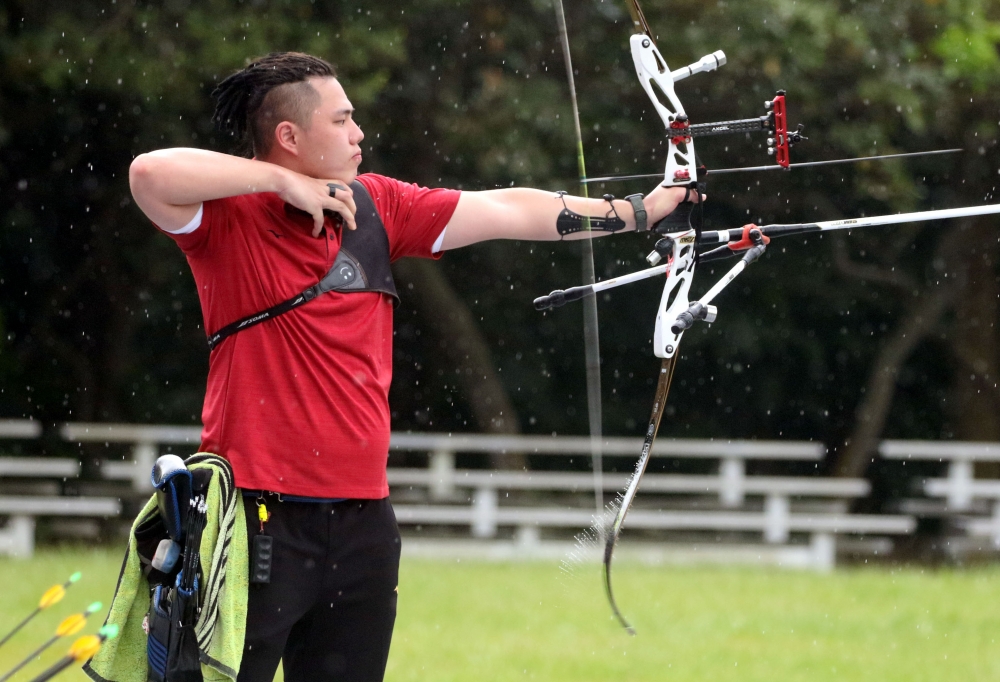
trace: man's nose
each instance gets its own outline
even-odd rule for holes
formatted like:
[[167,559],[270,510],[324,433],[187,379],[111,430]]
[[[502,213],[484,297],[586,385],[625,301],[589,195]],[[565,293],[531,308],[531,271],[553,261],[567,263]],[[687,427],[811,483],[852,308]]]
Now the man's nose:
[[352,121],[354,130],[352,131],[351,140],[352,144],[359,144],[364,138],[364,134],[360,127],[357,123]]

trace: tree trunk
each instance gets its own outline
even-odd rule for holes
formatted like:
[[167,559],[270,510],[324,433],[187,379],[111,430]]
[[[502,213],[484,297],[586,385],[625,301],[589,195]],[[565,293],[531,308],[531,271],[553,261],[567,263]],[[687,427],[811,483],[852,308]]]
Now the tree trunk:
[[942,288],[931,294],[917,297],[899,326],[879,352],[865,386],[864,396],[855,412],[855,424],[849,439],[835,462],[834,471],[836,476],[853,478],[863,476],[869,465],[873,462],[877,447],[895,392],[897,378],[902,367],[914,349],[937,325],[953,296],[951,288]]
[[879,352],[869,374],[863,397],[856,410],[853,430],[834,464],[834,474],[843,477],[862,477],[876,455],[878,443],[892,404],[899,372],[913,351],[937,326],[941,318],[969,281],[969,255],[976,230],[956,228],[944,235],[935,252],[934,261],[943,263],[940,269],[942,276],[936,286],[926,286],[914,298],[900,324]]
[[[997,302],[1000,297],[996,265],[998,248],[995,237],[986,238],[993,230],[992,225],[976,231],[983,237],[973,250],[968,262],[969,274],[966,284],[956,302],[956,323],[949,339],[958,367],[953,377],[952,397],[950,401],[955,438],[961,440],[994,442],[1000,440],[1000,421],[995,417],[1000,411],[1000,392],[997,387],[998,365],[997,349],[1000,345],[997,326],[999,321]],[[976,476],[995,477],[1000,473],[1000,463],[977,463]]]

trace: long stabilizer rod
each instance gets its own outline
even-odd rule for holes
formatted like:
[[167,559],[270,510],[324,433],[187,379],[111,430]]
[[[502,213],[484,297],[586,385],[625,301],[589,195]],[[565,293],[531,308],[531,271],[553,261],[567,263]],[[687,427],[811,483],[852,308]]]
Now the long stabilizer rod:
[[[796,224],[776,224],[757,226],[762,234],[770,238],[790,235],[896,224],[920,222],[995,214],[1000,214],[1000,204],[987,205],[896,214]],[[706,245],[728,243],[742,238],[744,227],[737,230],[724,230],[705,232],[698,239],[698,245]]]

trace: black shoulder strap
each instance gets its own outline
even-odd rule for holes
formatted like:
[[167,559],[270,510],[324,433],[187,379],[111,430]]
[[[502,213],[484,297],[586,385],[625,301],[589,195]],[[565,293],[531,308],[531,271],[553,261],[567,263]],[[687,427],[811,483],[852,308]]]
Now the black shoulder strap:
[[392,296],[396,305],[399,299],[391,273],[388,235],[371,197],[361,183],[355,180],[351,185],[357,210],[355,215],[357,230],[344,230],[340,249],[331,268],[319,282],[294,297],[267,309],[228,324],[209,336],[207,340],[210,350],[214,350],[222,340],[238,332],[288,312],[312,300],[321,294],[333,291],[344,293],[369,292],[380,292]]

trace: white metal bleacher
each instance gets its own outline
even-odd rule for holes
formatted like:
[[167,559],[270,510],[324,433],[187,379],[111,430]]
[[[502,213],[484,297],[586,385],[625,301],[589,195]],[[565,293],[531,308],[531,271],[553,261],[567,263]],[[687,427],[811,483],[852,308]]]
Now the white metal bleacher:
[[[434,474],[430,484],[432,497],[445,500],[453,495],[456,481],[455,453],[512,453],[590,458],[591,440],[587,437],[565,436],[521,436],[466,434],[405,434],[393,433],[390,450],[426,452],[430,455],[429,470]],[[722,506],[735,507],[743,503],[746,493],[746,462],[750,460],[821,461],[825,452],[824,444],[815,442],[719,440],[661,438],[655,442],[651,455],[655,458],[672,457],[687,459],[709,459],[719,461],[718,474],[712,476],[709,485],[713,486]],[[637,457],[642,445],[642,438],[608,437],[601,440],[601,451],[605,457]]]
[[[907,516],[862,515],[846,513],[846,503],[832,511],[795,512],[792,508],[792,498],[846,500],[866,496],[871,490],[867,480],[808,477],[747,476],[747,460],[818,461],[825,451],[821,443],[796,442],[663,439],[655,444],[652,457],[718,460],[717,475],[646,474],[640,491],[647,494],[716,495],[720,509],[672,510],[634,509],[625,524],[630,529],[681,530],[760,533],[771,549],[788,547],[791,532],[808,534],[809,546],[801,548],[799,564],[827,571],[835,561],[836,535],[896,535],[914,532],[916,520]],[[430,452],[430,466],[426,469],[389,468],[387,477],[394,494],[403,489],[424,488],[433,504],[393,502],[400,524],[468,526],[474,538],[496,538],[499,526],[515,527],[519,544],[530,546],[538,541],[541,529],[584,529],[595,521],[594,509],[501,504],[500,492],[585,492],[593,490],[594,476],[587,472],[455,470],[455,452],[516,452],[533,455],[588,457],[592,446],[587,437],[449,436],[445,434],[394,434],[391,449]],[[603,455],[634,458],[641,448],[641,438],[607,438],[602,441]],[[627,475],[606,473],[602,475],[604,492],[618,492],[626,486]],[[764,497],[763,509],[743,509],[748,497]]]
[[[867,480],[748,476],[742,489],[747,496],[764,496],[763,509],[632,509],[625,526],[631,530],[733,532],[760,533],[770,549],[788,550],[791,532],[809,535],[809,545],[798,549],[806,557],[798,563],[819,570],[830,570],[835,563],[836,535],[895,535],[912,533],[916,526],[913,517],[850,514],[845,511],[797,512],[792,510],[792,498],[821,498],[843,500],[867,495],[870,489]],[[542,529],[585,529],[596,523],[595,509],[501,504],[500,491],[588,492],[594,481],[590,473],[494,471],[455,471],[454,488],[473,490],[467,504],[431,504],[393,503],[398,522],[404,525],[469,526],[473,538],[497,538],[499,526],[514,527],[517,541],[525,551],[538,544]],[[648,494],[714,494],[722,485],[716,476],[646,474],[640,491]],[[434,472],[417,469],[388,469],[389,483],[394,492],[404,487],[432,487]],[[626,475],[603,474],[603,488],[612,494],[623,489],[629,480]]]
[[126,443],[131,445],[132,460],[103,460],[101,466],[102,476],[106,479],[131,481],[133,490],[139,493],[151,492],[150,473],[162,445],[188,445],[193,453],[200,443],[202,428],[198,426],[185,426],[103,423],[65,423],[60,428],[60,434],[65,441],[80,443]]
[[[22,495],[0,494],[0,516],[8,516],[7,524],[0,532],[0,553],[18,557],[29,557],[34,553],[36,518],[51,516],[74,517],[110,517],[120,515],[122,505],[118,499],[105,497],[72,497],[56,495]],[[55,479],[64,481],[78,477],[80,472],[80,463],[76,459],[62,458],[0,456],[0,479],[17,477],[23,479]],[[0,420],[0,438],[30,440],[40,437],[42,431],[40,423],[30,420]]]
[[[826,451],[820,442],[661,439],[653,449],[652,457],[716,461],[715,474],[646,474],[642,488],[648,499],[698,498],[711,508],[650,508],[641,504],[630,513],[626,528],[663,531],[682,530],[758,534],[767,548],[791,547],[791,534],[809,536],[805,565],[826,569],[833,565],[836,536],[859,534],[881,536],[911,533],[916,522],[908,516],[847,514],[848,501],[868,495],[870,489],[867,480],[792,476],[748,476],[746,463],[751,460],[818,462]],[[428,468],[388,468],[397,517],[402,525],[464,526],[474,539],[494,539],[502,527],[515,528],[517,537],[527,542],[538,541],[542,530],[580,530],[591,526],[595,511],[579,501],[593,493],[594,479],[592,473],[564,470],[574,457],[590,461],[591,441],[586,437],[419,434],[392,434],[391,451],[427,453]],[[164,445],[186,445],[185,455],[198,449],[201,427],[94,423],[68,423],[59,428],[64,441],[129,445],[132,459],[102,461],[102,477],[129,481],[135,495],[149,494],[149,470]],[[471,453],[490,454],[516,453],[557,458],[556,471],[501,471],[456,468],[456,455]],[[641,448],[640,438],[606,438],[601,442],[604,456],[633,459]],[[48,462],[49,475],[78,475],[79,465],[72,460],[39,460]],[[602,487],[611,495],[626,486],[627,475],[604,473]],[[7,462],[11,476],[17,467],[32,469],[26,462]],[[24,424],[12,430],[20,437],[32,437]],[[28,500],[15,500],[12,504],[26,505]]]
[[[929,478],[922,481],[923,491],[928,497],[944,501],[943,513],[954,517],[957,525],[971,536],[988,538],[995,549],[1000,549],[1000,479],[975,479],[975,466],[977,462],[1000,462],[1000,444],[994,443],[959,441],[914,441],[891,440],[881,442],[879,451],[882,456],[889,459],[927,461],[947,464],[947,475],[942,478]],[[975,500],[984,500],[992,507],[988,515],[974,513]]]

